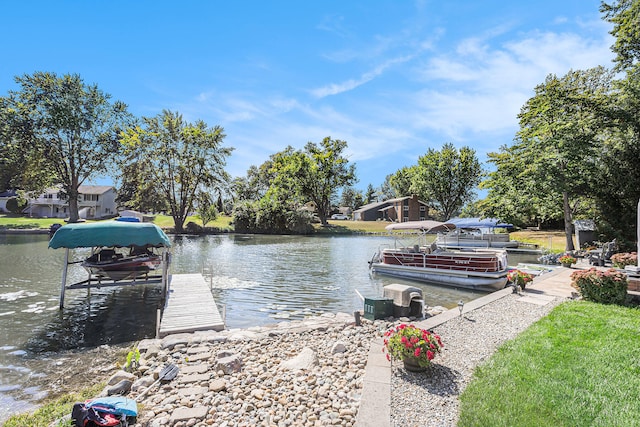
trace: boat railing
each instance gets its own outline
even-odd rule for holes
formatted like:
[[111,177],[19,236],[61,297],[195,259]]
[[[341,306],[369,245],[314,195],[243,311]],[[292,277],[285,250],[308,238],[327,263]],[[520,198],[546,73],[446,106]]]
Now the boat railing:
[[500,254],[493,252],[470,252],[468,257],[462,257],[458,254],[454,254],[445,252],[433,253],[429,253],[421,251],[417,251],[412,248],[401,248],[403,249],[384,252],[380,252],[380,255],[385,256],[385,263],[416,267],[455,271],[482,272],[486,273],[491,272],[503,271],[507,268],[506,255]]

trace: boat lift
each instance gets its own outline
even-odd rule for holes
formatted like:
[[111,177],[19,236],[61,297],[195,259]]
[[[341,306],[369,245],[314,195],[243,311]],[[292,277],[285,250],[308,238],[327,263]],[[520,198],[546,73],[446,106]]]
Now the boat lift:
[[[170,259],[169,249],[171,246],[171,242],[164,232],[155,224],[109,220],[91,223],[75,223],[64,225],[56,231],[49,243],[49,247],[54,249],[65,248],[64,267],[62,274],[59,308],[61,311],[64,306],[65,290],[70,289],[87,289],[111,286],[125,286],[158,283],[162,284],[162,291],[163,301],[166,301],[169,289],[168,270]],[[67,285],[68,266],[82,261],[70,261],[70,250],[78,248],[113,247],[134,247],[132,246],[162,248],[161,258],[162,272],[154,275],[146,274],[145,276],[126,280],[113,280],[98,276],[93,277],[90,272],[87,280]]]

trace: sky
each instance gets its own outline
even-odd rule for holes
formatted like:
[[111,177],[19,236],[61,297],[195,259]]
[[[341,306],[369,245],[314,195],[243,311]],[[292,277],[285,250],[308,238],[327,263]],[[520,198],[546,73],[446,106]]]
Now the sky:
[[471,147],[486,167],[487,154],[511,143],[518,129],[518,112],[550,73],[561,77],[570,70],[612,65],[610,25],[601,19],[599,0],[538,0],[534,1],[460,0],[351,0],[295,1],[291,0],[175,1],[65,1],[7,1],[3,1],[0,32],[0,97],[20,88],[14,78],[39,71],[80,75],[86,84],[96,84],[100,90],[127,104],[130,112],[139,117],[153,117],[165,110],[178,112],[190,123],[201,119],[211,127],[218,125],[225,129],[224,145],[235,148],[225,168],[233,176],[245,176],[250,165],[258,166],[289,145],[300,150],[308,142],[320,143],[326,136],[348,142],[344,154],[356,167],[358,189],[365,190],[369,184],[379,188],[387,175],[417,163],[418,157],[447,143]]

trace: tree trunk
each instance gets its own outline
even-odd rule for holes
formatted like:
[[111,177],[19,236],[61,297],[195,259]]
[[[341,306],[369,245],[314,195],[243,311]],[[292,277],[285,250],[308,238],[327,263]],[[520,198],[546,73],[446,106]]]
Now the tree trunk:
[[569,197],[566,191],[563,194],[564,223],[565,228],[566,242],[566,251],[573,251],[574,249],[573,239],[572,220],[572,215],[569,203]]

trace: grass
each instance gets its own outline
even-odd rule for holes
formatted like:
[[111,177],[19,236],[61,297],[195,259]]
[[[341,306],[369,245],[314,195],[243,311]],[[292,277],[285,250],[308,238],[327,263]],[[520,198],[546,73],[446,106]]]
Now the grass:
[[481,426],[595,426],[621,426],[640,425],[640,318],[638,309],[585,302],[570,302],[562,304],[515,339],[502,346],[485,364],[476,369],[473,380],[461,396],[460,427]]
[[[99,394],[105,386],[105,383],[101,383],[77,392],[66,394],[41,406],[32,413],[26,413],[13,416],[2,425],[5,427],[38,427],[47,426],[54,422],[66,416],[70,416],[74,403],[83,402],[88,399],[93,398]],[[74,424],[69,420],[58,425],[70,426]]]
[[55,223],[63,223],[63,219],[57,218],[33,218],[9,214],[0,214],[0,229],[49,229],[50,226]]

